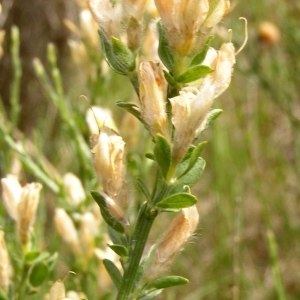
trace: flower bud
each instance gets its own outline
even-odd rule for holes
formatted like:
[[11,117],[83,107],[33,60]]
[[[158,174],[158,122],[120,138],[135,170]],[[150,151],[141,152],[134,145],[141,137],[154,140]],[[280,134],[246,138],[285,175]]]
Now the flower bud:
[[80,24],[81,36],[84,40],[88,42],[89,45],[95,49],[97,49],[98,46],[99,48],[99,44],[97,30],[98,25],[97,24],[94,20],[92,16],[90,11],[88,9],[84,9],[80,11],[79,18]]
[[123,18],[123,23],[125,27],[127,35],[127,44],[129,49],[133,52],[139,49],[142,33],[142,23],[143,15],[146,5],[146,0],[122,0]]
[[120,39],[120,29],[119,24],[121,17],[121,13],[120,8],[118,3],[114,5],[112,3],[110,0],[89,0],[89,7],[94,18],[98,24],[101,30],[109,40],[113,36]]
[[86,116],[86,121],[88,125],[91,134],[99,134],[99,127],[100,129],[104,126],[106,126],[113,129],[117,131],[117,127],[114,121],[112,116],[112,112],[108,109],[103,108],[98,106],[93,106],[87,111]]
[[182,90],[178,96],[170,99],[172,106],[172,122],[175,128],[173,146],[173,160],[176,162],[180,162],[194,139],[196,133],[199,129],[204,121],[213,101],[214,90],[212,86],[207,85],[199,91],[195,88],[191,87],[187,87]]
[[22,243],[25,244],[28,242],[30,229],[35,217],[37,209],[39,203],[40,191],[42,189],[42,185],[38,183],[31,183],[25,185],[22,191],[21,199],[18,205],[18,218],[17,222],[19,234]]
[[71,173],[66,173],[63,178],[63,183],[67,196],[68,200],[73,204],[77,206],[78,205],[83,201],[85,200],[86,196],[81,182],[79,178],[78,177]]
[[209,28],[213,27],[217,24],[222,20],[229,10],[230,6],[230,1],[228,0],[216,0],[218,1],[213,0],[209,0],[209,12],[207,17],[204,23],[203,22],[203,27],[205,27]]
[[101,131],[92,150],[94,156],[93,160],[96,173],[102,185],[104,193],[108,195],[122,210],[126,210],[128,205],[127,192],[125,176],[126,171],[125,158],[125,151],[124,153],[125,144],[121,136],[111,129],[105,126],[101,130]]
[[5,208],[11,218],[16,222],[18,218],[18,214],[17,207],[20,201],[22,192],[22,188],[16,176],[8,174],[6,178],[2,178],[1,180],[2,188],[2,197],[4,205]]
[[54,221],[58,232],[64,241],[70,245],[72,250],[75,254],[81,254],[81,248],[80,248],[78,236],[77,231],[73,222],[69,215],[66,212],[66,211],[60,208],[57,208],[55,212]]
[[11,269],[10,261],[9,260],[9,256],[7,248],[4,237],[4,232],[0,230],[0,288],[6,293],[8,292],[10,279],[12,270]]
[[64,300],[65,298],[65,288],[64,283],[60,280],[58,280],[51,286],[50,291],[50,300]]
[[83,251],[87,257],[90,257],[94,250],[94,244],[95,238],[97,234],[98,226],[99,224],[92,213],[88,212],[87,212],[81,216],[80,225],[79,237],[81,245],[81,247]]
[[150,61],[151,62],[141,62],[139,69],[140,97],[142,106],[141,111],[142,117],[149,126],[152,135],[155,139],[157,133],[161,134],[169,140],[168,123],[166,109],[167,81],[166,83],[161,65]]
[[281,37],[281,34],[277,26],[271,22],[265,21],[259,24],[259,26],[258,35],[259,39],[263,45],[268,46],[272,46],[276,45],[279,41]]
[[174,0],[167,1],[161,0],[154,0],[167,35],[169,44],[171,49],[181,55],[186,55],[195,49],[195,45],[198,45],[199,36],[198,32],[207,16],[209,9],[209,0],[189,0],[185,1],[179,0],[180,1]]
[[5,178],[1,179],[4,205],[7,211],[11,217],[17,224],[19,236],[22,243],[25,244],[28,242],[30,229],[34,220],[39,201],[40,191],[42,189],[42,185],[38,183],[33,183],[27,184],[22,188],[18,181],[16,177],[12,175],[9,175]]
[[147,277],[153,278],[155,277],[168,268],[173,261],[175,257],[181,249],[185,242],[191,237],[197,226],[199,219],[199,215],[196,206],[194,206],[187,208],[183,209],[180,215],[175,219],[173,221],[161,240],[158,243],[154,259],[147,273]]
[[233,66],[235,63],[235,51],[234,47],[232,43],[223,43],[219,51],[212,48],[210,48],[204,61],[203,60],[203,64],[211,67],[214,71],[206,76],[202,81],[204,86],[209,84],[214,86],[214,99],[221,95],[228,87],[230,83],[232,75],[233,70]]

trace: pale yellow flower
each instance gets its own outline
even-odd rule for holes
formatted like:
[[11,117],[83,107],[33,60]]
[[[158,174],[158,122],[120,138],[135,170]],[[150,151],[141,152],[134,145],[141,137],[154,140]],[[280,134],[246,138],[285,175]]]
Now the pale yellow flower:
[[8,251],[4,237],[5,237],[4,232],[0,230],[0,287],[6,294],[8,291],[9,287],[9,283],[12,271],[10,263]]
[[168,127],[168,123],[166,109],[167,83],[164,77],[163,70],[160,63],[151,62],[142,62],[139,67],[140,98],[142,106],[141,110],[141,114],[143,119],[148,125],[152,135],[155,139],[157,132],[169,139]]
[[114,6],[110,0],[89,0],[89,6],[92,14],[94,18],[98,24],[100,28],[109,40],[113,36],[120,39],[120,28],[121,12],[121,8],[118,2]]
[[73,252],[80,255],[82,254],[81,248],[80,246],[78,234],[73,221],[69,215],[67,214],[65,210],[61,208],[57,208],[55,211],[54,221],[58,232],[59,234],[66,243],[70,245]]
[[162,0],[154,0],[168,37],[169,44],[171,49],[179,54],[185,55],[192,51],[198,43],[199,37],[198,32],[207,16],[209,11],[209,0],[172,0],[168,1]]
[[217,24],[222,20],[229,10],[230,6],[230,1],[228,0],[209,0],[209,12],[205,21],[203,25],[203,27],[207,27],[209,28],[213,27]]
[[122,138],[113,130],[105,126],[101,130],[99,135],[92,150],[94,166],[97,176],[102,185],[104,193],[116,203],[121,209],[125,211],[128,205],[126,181],[125,178],[126,173],[125,156],[125,143]]
[[63,177],[63,184],[66,192],[67,198],[71,203],[75,205],[79,205],[81,202],[85,200],[86,196],[81,182],[79,178],[72,173],[66,173]]
[[203,60],[203,65],[207,65],[211,67],[214,71],[206,76],[200,83],[200,90],[202,85],[206,86],[207,85],[212,85],[214,88],[214,98],[216,98],[222,94],[228,87],[230,83],[233,71],[233,66],[235,63],[235,51],[234,47],[232,43],[223,43],[219,51],[212,48],[210,48],[204,61]]
[[209,85],[205,85],[200,91],[194,87],[187,87],[180,91],[179,95],[170,99],[172,106],[172,122],[175,128],[173,146],[173,158],[175,162],[180,162],[193,140],[197,132],[203,124],[207,114],[213,102],[214,90],[213,86]]
[[108,127],[116,131],[118,131],[115,123],[113,119],[111,110],[97,106],[93,106],[87,110],[86,117],[86,121],[88,125],[90,133],[93,134],[99,134],[99,129],[100,129],[104,126]]
[[183,246],[187,241],[193,234],[197,226],[199,219],[199,215],[196,206],[193,206],[188,208],[183,209],[178,217],[172,221],[172,222],[164,235],[158,243],[153,261],[147,273],[147,277],[153,278],[155,277],[167,269],[173,261],[175,257],[179,252]]
[[27,184],[22,188],[16,177],[12,175],[8,175],[7,177],[1,179],[2,186],[2,190],[4,205],[11,218],[15,220],[17,224],[18,232],[22,243],[25,244],[28,242],[30,230],[34,220],[39,202],[40,192],[42,185],[38,183],[33,183]]

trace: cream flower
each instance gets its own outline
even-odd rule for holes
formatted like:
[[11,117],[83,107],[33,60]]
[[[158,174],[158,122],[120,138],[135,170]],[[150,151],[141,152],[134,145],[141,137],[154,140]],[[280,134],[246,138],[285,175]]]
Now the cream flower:
[[149,61],[151,62],[144,62],[140,64],[139,71],[140,97],[141,103],[142,105],[141,112],[143,120],[148,124],[152,135],[155,139],[157,133],[160,133],[168,139],[168,128],[166,108],[167,83],[164,77],[163,70],[160,64]]
[[160,0],[154,0],[167,35],[170,47],[174,51],[180,54],[186,54],[193,50],[199,38],[197,33],[206,18],[209,11],[209,0],[185,0],[187,1],[179,0],[172,0],[168,1]]
[[11,218],[17,223],[18,231],[22,244],[26,244],[29,238],[29,233],[35,217],[39,201],[40,193],[41,188],[42,190],[42,185],[38,183],[33,183],[27,184],[22,188],[16,177],[12,175],[9,175],[5,178],[1,179],[2,186],[2,190],[4,205]]
[[93,161],[95,170],[98,178],[102,185],[104,193],[110,197],[121,209],[126,210],[128,205],[126,182],[125,177],[126,173],[125,156],[124,147],[125,149],[125,143],[122,138],[115,131],[105,126],[101,130],[101,131],[92,150],[94,157]]
[[113,36],[117,38],[120,38],[120,29],[119,24],[121,17],[121,12],[119,4],[117,4],[113,5],[110,0],[90,0],[89,2],[89,6],[92,14],[99,26],[109,40],[111,36]]
[[199,220],[199,216],[196,205],[188,208],[182,209],[181,214],[175,219],[173,221],[162,238],[158,243],[154,259],[147,273],[147,277],[153,278],[155,277],[168,268],[182,247],[193,234],[197,226]]
[[81,202],[85,200],[86,196],[81,182],[79,178],[72,173],[66,173],[63,178],[63,183],[68,199],[71,203],[75,205],[79,205]]
[[199,91],[193,87],[187,87],[182,90],[179,95],[175,97],[170,99],[172,106],[172,122],[175,128],[174,136],[173,155],[173,159],[177,162],[181,161],[186,152],[193,140],[197,131],[200,129],[213,102],[214,90],[213,86],[207,85]]
[[234,47],[232,43],[223,43],[219,51],[212,48],[210,48],[204,61],[203,60],[203,65],[207,65],[211,67],[214,71],[206,76],[201,82],[200,86],[212,85],[214,86],[214,98],[216,98],[222,94],[228,87],[230,83],[233,71],[233,66],[235,63],[235,51]]

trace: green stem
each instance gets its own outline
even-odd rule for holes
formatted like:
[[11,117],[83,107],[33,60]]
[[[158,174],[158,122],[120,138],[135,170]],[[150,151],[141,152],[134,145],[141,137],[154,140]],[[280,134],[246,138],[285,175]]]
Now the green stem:
[[13,25],[11,33],[11,37],[12,43],[11,52],[13,67],[13,79],[11,87],[11,95],[10,99],[11,109],[11,115],[12,131],[17,127],[19,119],[20,110],[20,106],[19,102],[20,98],[20,82],[22,74],[21,62],[19,53],[20,43],[19,31],[17,27]]
[[157,211],[150,208],[146,202],[142,206],[140,210],[139,215],[131,242],[131,246],[133,250],[130,253],[129,258],[129,262],[128,266],[125,270],[123,278],[119,292],[116,300],[129,300],[130,295],[133,289],[139,265],[145,246],[148,236],[154,220],[157,215]]
[[18,299],[19,300],[25,299],[26,291],[27,288],[26,283],[28,272],[28,267],[26,263],[24,262],[21,278],[20,284],[19,288]]

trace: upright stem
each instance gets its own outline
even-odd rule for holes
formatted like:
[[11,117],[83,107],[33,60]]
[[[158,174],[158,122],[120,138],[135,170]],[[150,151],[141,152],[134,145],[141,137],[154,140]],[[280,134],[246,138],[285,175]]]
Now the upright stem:
[[154,220],[157,215],[157,211],[150,208],[146,202],[142,206],[140,210],[138,219],[135,227],[135,231],[132,238],[131,242],[131,246],[132,250],[129,255],[129,264],[124,273],[123,278],[119,292],[116,300],[129,300],[129,297],[132,291],[133,286],[135,282],[136,276],[141,258],[143,253],[148,236]]

